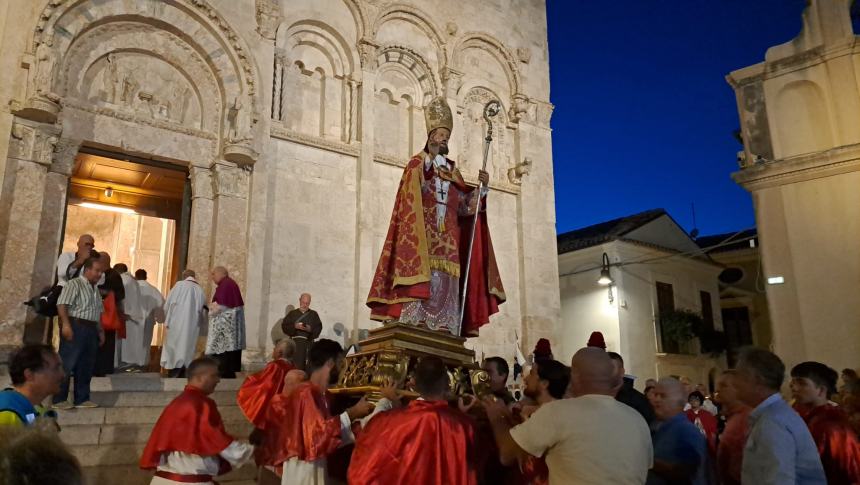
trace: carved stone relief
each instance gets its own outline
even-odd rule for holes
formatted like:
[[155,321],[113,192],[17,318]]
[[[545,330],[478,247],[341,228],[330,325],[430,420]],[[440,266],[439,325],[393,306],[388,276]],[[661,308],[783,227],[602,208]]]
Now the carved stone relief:
[[153,56],[138,53],[126,52],[120,53],[114,52],[90,66],[84,78],[99,82],[84,83],[82,97],[97,105],[106,105],[115,109],[129,111],[156,120],[169,121],[179,124],[199,127],[201,123],[201,107],[197,96],[193,95],[193,87],[184,76],[171,65]]
[[52,165],[54,149],[58,141],[58,129],[50,125],[42,125],[32,124],[21,121],[15,121],[12,126],[8,156],[13,159],[30,161],[47,166]]
[[228,197],[247,198],[248,196],[250,178],[248,171],[230,164],[217,163],[214,167],[215,177],[215,186],[216,194],[220,197],[224,196]]
[[[466,174],[474,175],[481,168],[483,160],[483,146],[486,133],[486,124],[482,114],[485,106],[490,100],[499,99],[493,92],[481,87],[475,87],[470,90],[465,97],[462,106],[462,130],[460,134],[460,148],[459,159],[461,170]],[[490,174],[491,181],[508,183],[508,169],[514,165],[513,160],[514,150],[512,132],[507,126],[507,114],[503,111],[493,119],[493,139],[488,156],[487,170]]]
[[263,38],[275,40],[277,28],[281,20],[280,8],[278,2],[274,0],[256,0],[256,9],[257,31]]

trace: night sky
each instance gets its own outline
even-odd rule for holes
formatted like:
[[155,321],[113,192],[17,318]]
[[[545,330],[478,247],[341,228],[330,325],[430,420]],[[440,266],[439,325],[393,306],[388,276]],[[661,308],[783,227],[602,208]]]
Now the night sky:
[[695,203],[697,224],[702,235],[735,231],[755,225],[751,196],[729,177],[737,169],[736,152],[742,148],[732,135],[739,126],[734,94],[724,78],[731,71],[763,61],[767,48],[793,39],[800,31],[804,0],[547,0],[550,60],[551,102],[556,106],[552,119],[557,229],[559,233],[654,208],[664,207],[688,232],[693,226],[691,203]]

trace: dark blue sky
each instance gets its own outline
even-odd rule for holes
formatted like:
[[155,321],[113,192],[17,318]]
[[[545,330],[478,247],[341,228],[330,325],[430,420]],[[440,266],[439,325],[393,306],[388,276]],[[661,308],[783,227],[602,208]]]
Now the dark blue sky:
[[703,235],[744,229],[755,224],[750,194],[732,181],[729,175],[738,168],[734,159],[740,147],[731,134],[739,125],[734,93],[723,77],[731,71],[763,61],[767,48],[793,39],[800,31],[804,0],[547,0],[550,60],[551,101],[556,107],[552,118],[556,208],[559,233],[653,208],[663,207],[687,230],[693,229],[691,203],[695,203],[698,227]]

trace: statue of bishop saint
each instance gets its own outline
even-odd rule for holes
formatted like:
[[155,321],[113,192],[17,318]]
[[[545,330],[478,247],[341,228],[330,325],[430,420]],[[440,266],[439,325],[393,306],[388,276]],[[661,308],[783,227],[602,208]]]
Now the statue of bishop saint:
[[[425,109],[428,139],[423,151],[413,156],[404,169],[397,192],[392,216],[367,301],[373,320],[397,321],[464,336],[477,336],[479,327],[489,322],[489,316],[499,311],[498,307],[506,298],[498,270],[488,230],[485,210],[486,190],[480,191],[466,184],[454,161],[446,157],[453,124],[452,113],[444,98],[438,97],[431,101]],[[461,332],[460,323],[460,296],[463,287],[471,227],[479,198],[483,199],[476,227]],[[487,186],[488,174],[482,170],[478,178]]]

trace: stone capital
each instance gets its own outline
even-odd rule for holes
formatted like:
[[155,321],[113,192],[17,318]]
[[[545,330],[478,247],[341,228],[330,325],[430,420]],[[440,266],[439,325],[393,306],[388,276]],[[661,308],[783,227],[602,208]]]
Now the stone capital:
[[274,40],[276,37],[277,28],[281,20],[280,8],[278,4],[277,0],[256,0],[256,9],[257,31],[264,39]]
[[8,156],[9,158],[36,163],[48,167],[52,165],[54,149],[59,139],[60,129],[53,125],[48,125],[17,119],[12,124]]
[[250,171],[240,167],[232,163],[219,161],[213,166],[215,194],[219,197],[223,197],[248,198],[250,181]]
[[81,139],[60,138],[54,147],[53,160],[49,171],[67,176],[71,176],[74,169],[75,159],[82,143]]
[[518,93],[512,96],[511,106],[509,110],[509,120],[514,123],[518,123],[520,120],[524,120],[528,121],[529,117],[530,103],[529,97],[524,94]]
[[440,70],[440,78],[442,82],[444,95],[448,98],[455,99],[462,85],[464,73],[450,67],[446,67]]
[[214,198],[213,179],[212,169],[206,167],[194,166],[190,166],[190,173],[189,177],[191,182],[192,199],[202,198],[210,200]]
[[363,38],[358,41],[358,46],[361,64],[364,70],[374,71],[378,66],[379,45],[369,38]]

